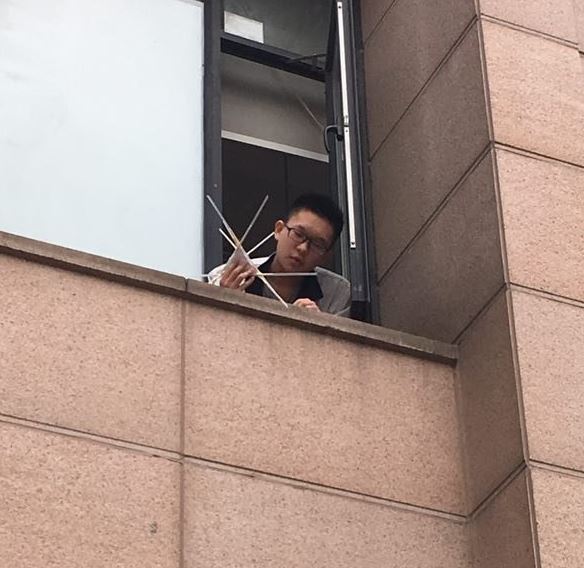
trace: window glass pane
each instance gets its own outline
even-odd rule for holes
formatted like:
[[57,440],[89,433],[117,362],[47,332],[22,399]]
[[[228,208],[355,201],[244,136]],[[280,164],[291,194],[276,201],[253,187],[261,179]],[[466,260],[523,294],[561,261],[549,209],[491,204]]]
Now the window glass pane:
[[225,11],[262,23],[263,29],[264,43],[301,55],[320,54],[326,53],[331,6],[331,0],[224,0],[224,7]]
[[203,3],[180,0],[19,0],[15,2],[0,0],[0,230],[11,232],[161,270],[192,276],[200,274],[202,263],[202,127]]

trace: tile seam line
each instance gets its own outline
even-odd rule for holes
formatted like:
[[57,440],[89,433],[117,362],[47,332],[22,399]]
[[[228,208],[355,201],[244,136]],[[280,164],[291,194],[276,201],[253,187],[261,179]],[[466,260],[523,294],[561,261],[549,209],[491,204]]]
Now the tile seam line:
[[[516,391],[519,422],[521,434],[523,459],[527,465],[529,463],[530,453],[529,444],[530,444],[528,427],[521,367],[521,363],[519,355],[516,320],[515,316],[514,299],[510,284],[507,291],[507,314],[509,325],[514,379]],[[529,466],[526,475],[527,503],[528,507],[531,542],[536,568],[541,568],[541,559],[539,537],[539,533],[537,529],[537,520],[531,473]]]
[[579,47],[579,42],[575,40],[574,41],[563,38],[532,28],[489,15],[481,12],[481,19],[488,22],[499,25],[534,36],[538,37],[545,40],[568,47],[578,49]]
[[472,492],[471,481],[472,476],[471,471],[471,461],[469,449],[469,433],[466,427],[465,412],[465,397],[463,391],[463,380],[460,365],[457,365],[453,371],[454,389],[455,412],[457,431],[457,438],[460,456],[459,461],[463,478],[462,480],[464,500],[464,509],[467,520],[469,519],[469,507],[472,500],[471,496]]
[[488,155],[492,148],[492,144],[490,140],[448,192],[444,196],[429,216],[418,229],[412,238],[411,238],[388,268],[384,270],[377,280],[377,285],[380,286],[402,259],[413,247],[426,231],[433,223],[450,201]]
[[501,150],[518,155],[541,161],[548,163],[560,164],[566,166],[576,168],[580,170],[584,170],[584,163],[582,164],[553,156],[536,152],[523,148],[502,142],[494,141],[493,143],[495,150]]
[[[477,25],[479,44],[479,52],[481,71],[483,82],[483,89],[489,134],[489,138],[492,143],[492,163],[493,187],[497,220],[497,230],[499,238],[499,253],[502,265],[503,279],[506,284],[510,279],[508,250],[504,219],[504,211],[500,179],[499,162],[499,158],[495,144],[495,122],[493,110],[492,96],[484,26],[484,20],[480,17]],[[476,0],[476,5],[477,13],[481,14],[481,0]]]
[[401,0],[391,0],[390,4],[379,18],[377,22],[370,31],[367,35],[367,37],[363,38],[363,46],[365,47],[379,27],[380,27],[387,14],[389,14],[394,6]]
[[508,286],[506,282],[502,282],[498,289],[487,300],[484,304],[458,334],[453,341],[454,344],[460,345],[464,336],[489,310],[499,298],[499,296],[505,293]]
[[83,440],[118,449],[124,449],[150,456],[165,459],[172,461],[180,461],[184,455],[177,451],[144,444],[101,434],[97,434],[86,431],[56,425],[40,421],[3,413],[0,413],[0,423],[14,425],[33,430],[60,435],[79,440]]
[[184,464],[191,464],[201,468],[210,469],[263,480],[300,489],[310,490],[325,494],[332,495],[362,502],[413,512],[447,520],[463,525],[467,519],[466,515],[446,511],[373,495],[300,479],[288,476],[203,458],[185,454]]
[[489,132],[489,139],[492,143],[495,139],[494,132],[494,126],[493,111],[491,101],[492,97],[491,96],[486,52],[485,45],[485,41],[483,25],[483,20],[480,16],[480,0],[476,0],[475,8],[477,15],[477,32],[479,44],[479,56],[483,86],[483,91],[488,130]]
[[360,501],[401,509],[453,521],[459,523],[463,523],[468,519],[468,515],[455,513],[429,507],[425,507],[402,501],[377,496],[369,494],[303,480],[291,477],[202,458],[156,447],[143,445],[117,438],[103,436],[32,420],[5,414],[0,414],[0,424],[6,424],[89,442],[115,449],[132,451],[139,454],[181,463],[189,463],[199,466],[222,471],[226,471],[239,475],[261,478],[276,483],[307,489]]
[[542,461],[540,460],[530,459],[528,463],[532,468],[537,469],[548,471],[573,478],[584,479],[584,469],[581,469],[569,467]]
[[532,474],[532,468],[528,468],[526,472],[526,481],[527,497],[530,519],[530,528],[532,540],[531,544],[534,556],[535,568],[542,568],[541,549],[539,538],[540,531],[538,529],[537,511],[534,494]]
[[475,520],[481,513],[491,505],[493,501],[527,469],[527,465],[525,461],[522,460],[493,490],[485,497],[481,500],[478,504],[467,516],[468,521],[471,522]]
[[184,455],[185,447],[185,435],[186,413],[186,338],[187,300],[183,299],[181,301],[180,318],[180,384],[179,429],[179,452]]
[[460,34],[455,40],[450,48],[439,62],[435,68],[410,101],[404,111],[399,116],[383,138],[380,141],[374,151],[369,157],[369,162],[373,161],[394,132],[412,108],[428,89],[430,85],[443,68],[448,62],[452,56],[479,20],[475,14]]
[[531,295],[543,298],[560,303],[584,309],[584,301],[554,293],[546,290],[542,290],[517,283],[511,282],[509,285],[512,290]]
[[187,309],[187,301],[183,299],[181,303],[180,328],[180,356],[181,360],[180,383],[180,404],[179,411],[180,415],[179,420],[180,429],[179,434],[180,461],[179,484],[179,509],[178,513],[179,525],[178,533],[179,547],[179,559],[178,557],[179,568],[184,568],[186,561],[186,553],[185,555],[186,541],[185,529],[186,523],[186,496],[184,462],[186,422],[186,331]]

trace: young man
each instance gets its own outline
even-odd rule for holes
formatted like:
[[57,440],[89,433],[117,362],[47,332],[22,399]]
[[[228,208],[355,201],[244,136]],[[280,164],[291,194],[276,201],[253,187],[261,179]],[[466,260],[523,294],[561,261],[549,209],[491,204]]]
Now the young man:
[[350,316],[351,298],[350,283],[343,277],[321,267],[319,265],[326,262],[332,253],[332,248],[339,236],[343,227],[343,216],[336,204],[328,197],[317,194],[304,194],[293,203],[286,220],[276,220],[274,231],[276,242],[276,252],[267,258],[252,259],[253,264],[230,262],[214,269],[209,276],[209,281],[213,284],[261,296],[274,297],[260,279],[255,277],[257,267],[261,272],[278,273],[295,273],[316,272],[316,276],[285,276],[267,277],[268,281],[282,298],[288,303],[308,309],[344,316]]

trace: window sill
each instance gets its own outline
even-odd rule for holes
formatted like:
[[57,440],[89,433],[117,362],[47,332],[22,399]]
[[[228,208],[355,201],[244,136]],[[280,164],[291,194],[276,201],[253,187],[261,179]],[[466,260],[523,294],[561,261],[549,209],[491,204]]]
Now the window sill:
[[354,342],[448,364],[454,365],[457,360],[457,346],[349,319],[321,313],[316,313],[297,307],[285,308],[275,301],[213,286],[194,280],[66,248],[0,231],[0,253],[74,272],[80,273],[165,294],[178,296],[190,301],[273,321]]

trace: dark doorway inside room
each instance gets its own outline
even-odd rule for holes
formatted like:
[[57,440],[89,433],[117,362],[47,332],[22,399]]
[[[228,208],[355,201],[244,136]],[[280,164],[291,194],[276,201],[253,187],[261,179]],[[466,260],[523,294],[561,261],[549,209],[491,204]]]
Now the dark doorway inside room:
[[[271,197],[248,237],[247,245],[252,246],[259,242],[273,230],[275,220],[283,218],[291,205],[298,196],[308,192],[332,195],[329,183],[329,164],[325,161],[304,157],[240,142],[224,139],[222,146],[223,184],[223,210],[237,234],[243,234],[249,222],[266,194]],[[267,256],[273,252],[275,244],[272,239],[258,249],[253,256]],[[226,243],[223,249],[223,261],[227,260],[232,251],[230,246]],[[334,261],[329,268],[335,269]]]

